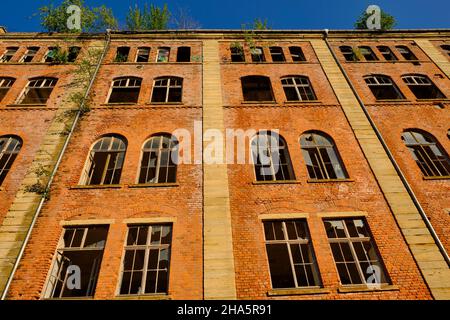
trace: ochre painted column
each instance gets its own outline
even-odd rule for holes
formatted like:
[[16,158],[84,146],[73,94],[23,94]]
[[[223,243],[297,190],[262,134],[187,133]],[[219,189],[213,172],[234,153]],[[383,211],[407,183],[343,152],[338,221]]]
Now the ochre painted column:
[[430,58],[450,79],[450,61],[447,56],[444,55],[431,41],[424,39],[417,39],[415,40],[414,40],[418,45]]
[[[212,164],[204,163],[204,291],[205,299],[236,299],[235,274],[233,250],[229,192],[227,168],[227,164]],[[203,133],[210,129],[218,130],[224,133],[224,121],[219,54],[219,43],[215,40],[204,40],[203,45]],[[203,140],[204,148],[211,142]],[[222,154],[226,154],[224,149]]]
[[384,149],[362,108],[324,40],[311,40],[312,45],[341,105],[346,116],[362,149],[397,222],[416,261],[435,299],[450,299],[450,270],[446,262],[413,202]]

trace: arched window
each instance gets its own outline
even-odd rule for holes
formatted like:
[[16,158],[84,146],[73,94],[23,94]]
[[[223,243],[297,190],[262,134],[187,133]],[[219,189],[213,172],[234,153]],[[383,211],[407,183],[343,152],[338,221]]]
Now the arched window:
[[421,75],[406,75],[402,77],[403,80],[416,97],[418,99],[441,99],[446,97],[427,76]]
[[179,77],[161,77],[154,80],[152,99],[152,103],[176,103],[182,102],[183,79]]
[[19,100],[19,104],[46,104],[58,80],[59,79],[53,78],[39,77],[41,78],[34,78],[30,80],[22,95]]
[[12,86],[14,84],[15,80],[14,78],[6,77],[0,77],[0,103],[6,95],[9,90]]
[[397,49],[399,53],[403,56],[405,60],[414,61],[418,60],[417,58],[410,49],[406,46],[396,46]]
[[414,159],[426,177],[450,176],[450,160],[448,155],[446,152],[435,138],[435,137],[428,133],[420,130],[408,130],[403,133],[402,139],[410,151]]
[[347,179],[348,175],[340,157],[337,149],[332,138],[322,132],[313,131],[307,132],[302,135],[300,141],[302,151],[307,167],[308,172],[311,179],[318,180],[343,179]]
[[441,48],[445,51],[446,51],[449,56],[450,56],[450,45],[442,45]]
[[269,77],[261,76],[247,76],[241,78],[242,87],[243,91],[244,101],[257,102],[270,102],[274,101],[274,98],[271,83]]
[[287,77],[283,77],[281,80],[282,84],[287,100],[288,101],[312,101],[317,100],[316,96],[313,89],[308,77],[300,76],[291,76]]
[[0,185],[2,184],[10,169],[20,150],[22,146],[22,141],[19,137],[15,136],[1,136],[0,139]]
[[360,46],[359,49],[361,53],[362,57],[363,55],[365,59],[367,61],[377,61],[378,59],[376,55],[372,49],[371,47],[367,46]]
[[295,177],[287,145],[284,139],[274,132],[269,131],[267,132],[260,132],[252,141],[251,145],[256,177],[256,181],[284,181],[295,180]]
[[90,151],[83,175],[81,180],[81,184],[86,185],[108,185],[119,184],[122,170],[127,147],[126,139],[124,137],[117,135],[107,135],[98,140],[94,145]]
[[390,77],[382,75],[375,75],[371,76],[367,76],[363,78],[377,100],[391,100],[404,99],[403,95],[395,84]]
[[340,48],[341,52],[346,60],[351,62],[358,61],[358,59],[352,47],[348,46],[341,46]]
[[123,77],[119,78],[113,79],[111,91],[108,103],[137,103],[139,96],[141,87],[142,79],[135,77]]
[[178,142],[175,137],[166,134],[151,137],[144,145],[142,152],[142,156],[139,180],[139,184],[164,183],[176,183],[176,177],[178,158]]

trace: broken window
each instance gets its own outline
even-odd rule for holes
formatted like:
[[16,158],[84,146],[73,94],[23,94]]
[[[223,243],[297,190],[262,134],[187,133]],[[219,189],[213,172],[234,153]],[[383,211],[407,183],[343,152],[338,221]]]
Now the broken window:
[[190,62],[191,58],[191,48],[189,47],[179,47],[177,51],[177,62]]
[[411,61],[415,61],[419,60],[417,58],[407,46],[396,46],[396,47],[398,51],[404,58],[405,59]]
[[285,58],[283,51],[284,50],[280,47],[270,47],[270,51],[273,63],[274,62],[284,62],[286,61]]
[[391,78],[386,76],[380,75],[374,76],[368,76],[363,78],[377,100],[393,100],[404,99],[403,95],[398,88]]
[[149,61],[150,55],[150,48],[146,47],[141,47],[137,49],[136,62],[144,62],[144,63]]
[[18,103],[21,104],[46,104],[58,80],[55,78],[36,78],[30,80]]
[[161,63],[165,63],[169,62],[170,50],[170,48],[166,47],[161,47],[160,49],[159,47],[157,54],[157,58],[156,62]]
[[316,96],[309,80],[307,77],[299,76],[292,76],[288,77],[281,78],[282,85],[288,102],[289,101],[312,101],[317,100]]
[[293,61],[295,62],[299,62],[306,61],[303,51],[301,47],[293,46],[288,48],[290,49],[289,50]]
[[178,103],[182,102],[182,93],[183,79],[178,77],[163,77],[155,79],[153,88],[152,99],[152,103]]
[[124,253],[120,285],[120,295],[126,295],[167,294],[169,285],[169,273],[171,252],[172,232],[172,225],[167,225],[130,225],[128,228],[128,233]]
[[445,51],[446,51],[449,56],[450,56],[450,45],[442,45],[441,48]]
[[54,62],[55,56],[55,55],[59,49],[60,48],[54,47],[49,47],[47,52],[44,58],[44,62],[46,63],[50,63]]
[[16,47],[7,47],[5,53],[1,56],[0,61],[0,63],[3,63],[10,62],[15,54],[18,50],[20,48]]
[[176,183],[176,177],[178,158],[178,142],[175,137],[168,135],[159,135],[151,138],[145,143],[142,152],[142,156],[139,180],[139,184],[166,183]]
[[29,47],[24,55],[20,60],[21,64],[22,63],[32,62],[34,58],[39,50],[39,47]]
[[446,97],[444,95],[435,85],[427,76],[417,75],[408,75],[402,77],[403,80],[407,85],[412,92],[413,92],[417,99],[442,99]]
[[379,46],[377,47],[379,51],[387,61],[397,61],[398,59],[394,53],[390,48],[391,47],[385,46]]
[[121,78],[113,79],[111,93],[109,98],[108,103],[131,103],[129,104],[137,103],[139,96],[141,87],[142,79],[134,77],[123,77]]
[[116,56],[114,62],[120,63],[123,62],[127,62],[130,50],[130,47],[118,47],[117,49]]
[[365,60],[368,61],[377,61],[378,59],[371,47],[365,46],[360,46],[359,49],[362,56],[364,56]]
[[0,77],[0,103],[6,95],[9,90],[12,86],[14,84],[15,80],[14,78],[6,77]]
[[71,63],[75,62],[81,50],[81,47],[72,46],[74,47],[70,47],[68,51],[68,59],[67,59],[69,63]]
[[277,289],[299,288],[306,287],[319,287],[321,283],[316,259],[311,242],[309,232],[306,221],[302,220],[289,220],[285,221],[272,221],[264,222],[264,228],[267,254],[268,258],[272,285],[272,288]]
[[366,225],[366,222],[362,219],[355,219],[350,218],[346,219],[326,219],[324,222],[326,231],[340,279],[342,285],[377,284],[387,284],[389,283],[384,266],[379,256],[378,250]]
[[271,82],[269,77],[261,76],[247,76],[241,78],[242,87],[243,91],[244,101],[257,102],[257,101],[262,102],[270,102],[274,101],[274,98],[272,90]]
[[429,177],[450,176],[450,160],[448,155],[434,136],[426,132],[417,130],[408,130],[403,133],[402,139],[408,148],[417,164],[425,176]]
[[302,135],[300,141],[302,151],[310,178],[314,180],[348,179],[348,175],[343,164],[337,149],[332,138],[322,132],[313,131],[311,132],[307,132]]
[[250,49],[252,58],[252,62],[263,62],[267,61],[265,59],[264,52],[262,47],[256,47]]
[[257,181],[286,181],[295,180],[295,178],[287,145],[284,139],[274,132],[269,131],[267,132],[260,132],[253,140],[251,144],[253,161]]
[[81,180],[81,185],[110,185],[119,184],[127,147],[125,138],[117,135],[108,135],[97,141],[92,148],[89,154]]
[[46,298],[72,298],[79,297],[81,298],[94,297],[96,287],[108,232],[108,226],[88,226],[86,227],[78,226],[65,228],[63,235],[59,242],[54,263],[50,273],[46,289],[44,294]]
[[341,46],[340,48],[341,52],[346,60],[346,61],[353,62],[354,62],[359,60],[356,55],[352,47],[348,46]]
[[245,62],[245,58],[243,46],[239,44],[240,45],[233,45],[230,47],[231,55],[231,61],[234,62]]
[[0,139],[0,185],[2,184],[8,173],[22,146],[22,141],[19,137],[15,136],[1,136]]

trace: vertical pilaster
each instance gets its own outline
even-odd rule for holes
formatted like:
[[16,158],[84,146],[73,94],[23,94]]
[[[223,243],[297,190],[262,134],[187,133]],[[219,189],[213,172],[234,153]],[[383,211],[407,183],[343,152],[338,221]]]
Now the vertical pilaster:
[[430,58],[450,79],[450,61],[430,40],[422,39],[418,39],[414,41],[418,44],[418,45]]

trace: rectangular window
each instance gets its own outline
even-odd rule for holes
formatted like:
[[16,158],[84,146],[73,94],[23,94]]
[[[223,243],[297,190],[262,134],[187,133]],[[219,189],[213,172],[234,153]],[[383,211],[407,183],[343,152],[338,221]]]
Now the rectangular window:
[[189,47],[179,47],[177,53],[177,62],[190,62],[191,58],[191,48]]
[[244,50],[241,44],[234,44],[230,47],[231,55],[231,61],[234,62],[245,62],[245,57]]
[[390,48],[386,46],[379,46],[377,47],[380,52],[387,61],[397,61],[398,59]]
[[70,47],[68,53],[68,62],[72,63],[75,62],[81,50],[81,48],[79,47],[77,47],[73,46],[75,47]]
[[18,47],[8,47],[5,52],[0,59],[0,63],[3,63],[10,62],[17,51],[18,49]]
[[164,47],[165,48],[160,48],[158,49],[157,58],[156,62],[161,63],[165,63],[169,62],[170,52],[170,48]]
[[120,285],[120,295],[168,294],[169,277],[170,256],[172,237],[172,225],[131,225],[128,229],[128,233],[125,248]]
[[304,55],[303,51],[301,47],[289,47],[289,50],[293,61],[296,62],[302,62],[306,61],[306,59]]
[[263,49],[262,47],[255,47],[257,48],[252,48],[251,51],[252,61],[255,62],[266,62],[264,54]]
[[[65,228],[56,253],[55,261],[51,270],[45,293],[45,298],[61,298],[90,297],[94,296],[108,232],[108,226],[92,226],[84,227],[78,226]],[[80,286],[72,286],[78,282]]]
[[39,47],[29,47],[23,57],[21,58],[20,62],[23,63],[32,62],[37,53],[39,49]]
[[136,58],[136,62],[148,62],[150,57],[150,48],[143,47],[138,49]]
[[30,80],[28,85],[25,90],[20,100],[19,99],[19,104],[46,104],[57,82],[57,79],[51,78],[37,78],[39,79]]
[[0,78],[0,103],[6,95],[10,88],[11,88],[15,81],[13,78]]
[[44,59],[44,62],[47,63],[52,63],[54,60],[55,55],[59,49],[58,49],[55,47],[49,47]]
[[116,56],[114,62],[120,63],[123,62],[127,62],[128,60],[129,53],[130,51],[130,47],[118,47],[117,50]]
[[300,220],[288,220],[286,221],[270,221],[264,222],[264,228],[266,243],[266,247],[270,270],[273,289],[281,289],[307,287],[319,287],[321,284],[316,259],[313,250],[306,221]]
[[324,221],[327,234],[341,282],[344,285],[375,284],[385,284],[389,283],[381,260],[377,249],[365,221],[361,219],[347,218],[349,219],[336,219]]
[[270,47],[270,52],[272,57],[272,61],[275,62],[284,62],[286,61],[285,58],[283,51],[284,50],[280,47]]

